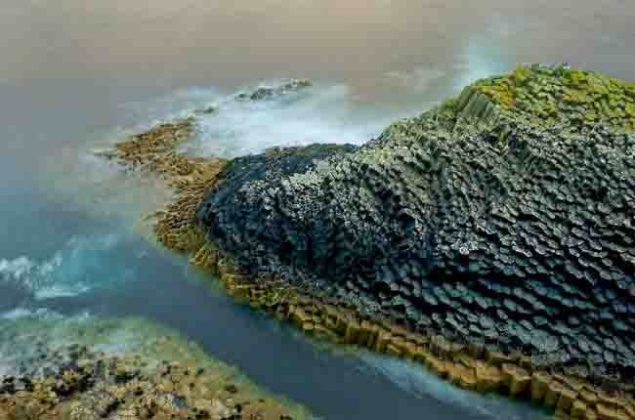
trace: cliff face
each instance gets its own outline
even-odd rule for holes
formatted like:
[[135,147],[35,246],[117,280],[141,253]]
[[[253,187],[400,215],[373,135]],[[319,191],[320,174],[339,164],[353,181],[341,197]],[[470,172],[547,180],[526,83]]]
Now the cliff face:
[[395,122],[379,137],[360,148],[323,146],[273,151],[267,154],[236,159],[221,173],[221,181],[198,208],[197,219],[211,241],[235,259],[241,269],[262,278],[272,275],[356,306],[362,311],[388,315],[414,329],[442,334],[455,340],[496,344],[509,351],[518,350],[531,356],[535,366],[574,366],[584,375],[591,374],[631,381],[635,372],[635,104],[635,85],[567,68],[530,67],[467,87],[460,97],[414,119]]

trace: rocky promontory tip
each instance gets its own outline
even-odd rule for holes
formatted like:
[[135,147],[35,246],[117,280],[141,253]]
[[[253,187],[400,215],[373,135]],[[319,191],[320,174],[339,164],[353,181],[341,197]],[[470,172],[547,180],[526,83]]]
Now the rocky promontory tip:
[[[177,203],[158,218],[159,227],[168,215],[178,221],[157,233],[168,246],[178,238],[191,245],[173,247],[195,253],[193,261],[218,273],[231,292],[296,323],[307,332],[420,361],[439,374],[466,388],[499,391],[540,402],[565,417],[634,418],[633,392],[635,365],[635,84],[567,67],[533,66],[471,84],[457,97],[420,116],[392,123],[381,136],[358,148],[322,146],[284,149],[222,163],[207,182],[197,181],[194,193],[180,194]],[[197,233],[195,239],[178,234],[184,226]]]

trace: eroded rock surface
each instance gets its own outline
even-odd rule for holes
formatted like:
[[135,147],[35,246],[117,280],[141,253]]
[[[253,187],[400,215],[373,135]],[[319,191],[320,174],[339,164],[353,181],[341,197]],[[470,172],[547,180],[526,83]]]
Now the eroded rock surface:
[[530,355],[533,367],[574,367],[582,375],[632,384],[635,371],[635,85],[579,70],[534,66],[508,75],[475,83],[457,99],[419,117],[394,123],[379,137],[355,151],[344,149],[327,158],[319,146],[236,159],[221,174],[221,183],[198,208],[198,220],[211,242],[233,257],[243,271],[263,280],[273,275],[296,285],[307,285],[314,293],[333,296],[370,314],[388,314],[399,322],[430,335],[439,333],[454,340],[487,344]]
[[[286,420],[308,417],[302,407],[275,398],[257,388],[233,369],[206,356],[201,349],[172,333],[147,322],[131,319],[72,323],[68,326],[47,322],[28,323],[21,329],[0,321],[2,343],[0,355],[3,367],[11,367],[0,375],[0,419],[150,419],[249,419]],[[67,333],[62,342],[50,332],[60,329]]]

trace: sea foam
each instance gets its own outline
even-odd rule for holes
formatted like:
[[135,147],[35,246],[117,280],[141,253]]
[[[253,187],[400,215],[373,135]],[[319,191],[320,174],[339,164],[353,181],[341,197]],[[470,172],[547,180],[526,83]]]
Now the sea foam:
[[475,413],[482,417],[495,419],[500,418],[515,420],[536,419],[536,412],[527,409],[525,404],[511,401],[497,395],[484,395],[474,392],[458,388],[432,374],[421,367],[408,362],[367,353],[364,353],[360,356],[364,363],[379,374],[387,378],[405,391],[415,395],[426,395],[439,401],[464,408],[468,412]]
[[115,235],[102,235],[100,236],[84,236],[71,238],[64,247],[49,258],[39,261],[27,256],[22,256],[12,259],[0,259],[0,285],[18,290],[31,296],[35,300],[42,300],[60,297],[68,297],[83,294],[99,283],[99,276],[92,275],[105,272],[103,254],[113,248],[119,240]]

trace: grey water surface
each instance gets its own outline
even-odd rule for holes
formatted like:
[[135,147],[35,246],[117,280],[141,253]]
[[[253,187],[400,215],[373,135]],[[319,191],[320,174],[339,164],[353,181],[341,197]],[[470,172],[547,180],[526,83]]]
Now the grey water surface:
[[[475,79],[511,69],[520,62],[568,63],[635,81],[634,31],[635,3],[627,0],[482,0],[386,0],[262,1],[156,0],[151,2],[64,0],[56,2],[4,0],[0,13],[0,319],[6,322],[27,318],[49,318],[142,316],[176,329],[205,348],[213,356],[234,365],[263,386],[306,405],[316,416],[331,419],[387,419],[540,418],[545,414],[530,405],[459,390],[424,372],[420,367],[363,352],[353,352],[313,342],[287,326],[229,300],[202,275],[190,270],[183,258],[159,249],[144,238],[140,217],[170,196],[157,181],[126,172],[97,158],[93,153],[130,133],[194,108],[214,104],[221,111],[200,121],[200,134],[186,149],[195,154],[233,156],[257,152],[274,145],[304,144],[316,141],[360,143],[374,136],[393,119],[416,115]],[[317,84],[305,93],[260,104],[240,104],[232,100],[237,91],[288,77],[309,77]]]

